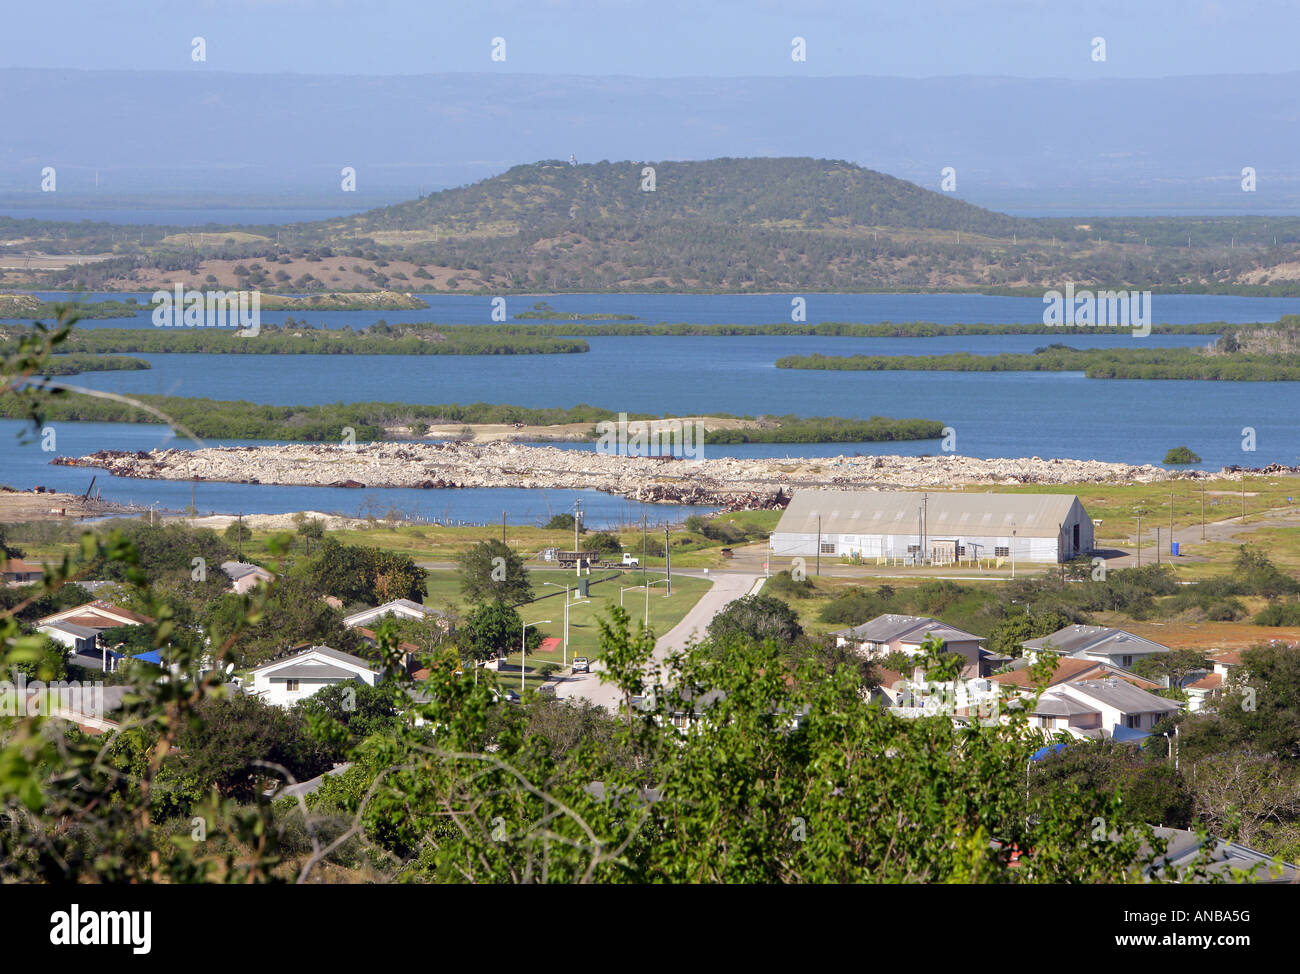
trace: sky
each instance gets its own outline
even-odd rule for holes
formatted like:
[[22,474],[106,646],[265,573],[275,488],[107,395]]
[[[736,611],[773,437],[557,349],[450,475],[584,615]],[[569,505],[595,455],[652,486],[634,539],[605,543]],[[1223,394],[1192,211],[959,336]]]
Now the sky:
[[[375,75],[489,71],[552,74],[675,76],[867,75],[913,77],[968,75],[1077,78],[1273,73],[1300,68],[1300,0],[730,0],[289,0],[43,0],[39,3],[9,3],[0,18],[0,67],[197,70],[230,72]],[[194,62],[191,47],[196,36],[205,41],[206,61]],[[791,57],[796,36],[805,40],[806,61]],[[504,60],[493,60],[494,37],[504,39]],[[1105,39],[1105,61],[1094,59],[1096,37]]]

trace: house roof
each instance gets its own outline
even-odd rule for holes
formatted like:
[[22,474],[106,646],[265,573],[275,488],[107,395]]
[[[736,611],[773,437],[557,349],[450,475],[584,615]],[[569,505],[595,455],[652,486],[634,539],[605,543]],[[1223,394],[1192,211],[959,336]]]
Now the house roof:
[[345,627],[351,627],[360,621],[386,614],[402,614],[402,611],[418,613],[427,617],[440,617],[445,614],[440,611],[408,599],[402,598],[387,602],[382,605],[357,612],[345,617],[343,623]]
[[1149,712],[1171,712],[1180,709],[1179,704],[1175,701],[1146,692],[1122,680],[1111,678],[1103,680],[1076,681],[1063,686],[1060,692],[1073,691],[1126,714]]
[[304,662],[284,667],[276,670],[269,675],[269,679],[276,681],[293,679],[318,681],[323,680],[345,680],[352,679],[357,675],[354,671],[318,662]]
[[[1087,678],[1091,675],[1108,675],[1117,677],[1143,689],[1157,689],[1160,685],[1114,666],[1100,661],[1083,658],[1059,657],[1055,660],[1055,666],[1047,684],[1048,687]],[[1029,667],[1025,666],[1012,672],[993,675],[990,679],[1009,687],[1029,689],[1035,686]]]
[[796,490],[774,532],[784,534],[816,534],[820,526],[821,534],[917,534],[922,498],[926,505],[926,534],[933,539],[948,537],[1010,536],[1014,528],[1016,536],[1056,538],[1078,500],[1073,494],[1013,494],[941,492]]
[[1080,625],[1070,625],[1050,635],[1022,642],[1024,648],[1032,650],[1050,649],[1063,655],[1072,656],[1087,654],[1107,656],[1160,653],[1169,652],[1168,648],[1158,643],[1116,628]]
[[1210,673],[1191,683],[1186,685],[1183,689],[1190,690],[1194,689],[1199,690],[1211,691],[1221,687],[1223,683],[1223,675],[1215,673]]
[[43,567],[30,564],[20,559],[10,559],[9,561],[0,563],[0,574],[26,574],[35,573],[39,574],[43,572]]
[[222,562],[221,569],[233,582],[249,575],[256,575],[269,578],[273,577],[272,573],[261,567],[253,564],[233,561]]
[[923,642],[927,634],[932,633],[947,641],[961,641],[978,640],[983,638],[947,625],[933,618],[896,614],[883,614],[858,626],[837,631],[831,635],[848,637],[861,642],[885,643],[908,636],[907,642]]
[[254,673],[274,667],[281,667],[285,664],[296,660],[307,655],[316,654],[335,661],[352,665],[372,672],[376,669],[370,662],[353,655],[322,645],[318,645],[270,661],[254,668],[250,671]]
[[39,628],[48,628],[55,629],[80,638],[87,638],[95,636],[102,630],[98,627],[92,628],[76,624],[66,620],[61,620],[37,626]]
[[1086,714],[1100,714],[1098,708],[1059,693],[1048,693],[1044,692],[1038,699],[1031,712],[1036,715],[1043,716],[1065,717]]
[[[79,618],[89,619],[99,629],[110,628],[121,625],[132,624],[153,623],[152,618],[120,607],[102,600],[97,600],[54,613],[37,620],[37,624],[45,624],[52,621],[75,621],[79,624],[86,625]],[[118,617],[110,620],[107,615]]]
[[[1206,857],[1210,864],[1206,866],[1206,872],[1232,882],[1231,869],[1235,868],[1249,872],[1255,882],[1282,882],[1293,883],[1300,879],[1300,867],[1288,862],[1274,859],[1266,854],[1245,846],[1209,836],[1204,842],[1195,832],[1159,826],[1152,829],[1156,837],[1166,841],[1165,852],[1152,866],[1156,872],[1167,866],[1179,867],[1189,865],[1196,860],[1203,846],[1208,845]],[[1275,875],[1275,869],[1280,871],[1280,875]]]

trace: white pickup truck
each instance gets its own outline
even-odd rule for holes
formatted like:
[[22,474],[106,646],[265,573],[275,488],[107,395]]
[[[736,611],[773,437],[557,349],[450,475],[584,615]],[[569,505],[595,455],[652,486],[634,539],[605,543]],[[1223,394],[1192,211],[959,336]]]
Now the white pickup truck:
[[638,558],[629,553],[626,552],[622,554],[621,565],[625,567],[639,567],[640,563]]

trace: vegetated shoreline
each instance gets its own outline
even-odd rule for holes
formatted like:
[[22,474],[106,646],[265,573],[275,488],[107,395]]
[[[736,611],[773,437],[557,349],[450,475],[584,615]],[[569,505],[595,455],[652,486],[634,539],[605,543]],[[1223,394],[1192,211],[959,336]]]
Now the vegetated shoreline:
[[[587,353],[591,347],[582,339],[502,333],[490,328],[465,326],[390,333],[371,329],[359,333],[346,328],[337,330],[317,329],[302,324],[288,325],[262,324],[256,336],[240,336],[235,328],[115,328],[73,329],[59,347],[63,351],[96,354],[321,354],[344,355],[531,355]],[[28,333],[22,326],[0,326],[0,345]]]
[[[255,341],[242,338],[223,328],[111,328],[75,329],[64,344],[66,350],[105,353],[338,354],[485,354],[487,349],[517,346],[524,351],[573,352],[590,350],[581,339],[615,337],[786,337],[929,338],[998,335],[1046,335],[1070,338],[1075,332],[1114,337],[1117,342],[1132,340],[1129,329],[1101,328],[1068,328],[1040,323],[941,323],[921,321],[864,323],[844,322],[743,324],[655,323],[610,320],[608,315],[599,321],[565,323],[516,321],[497,324],[441,324],[430,322],[391,324],[381,320],[358,331],[349,326],[335,329],[291,319],[282,324],[263,323]],[[1231,323],[1221,321],[1186,324],[1155,324],[1150,327],[1151,334],[1219,336],[1263,330],[1300,328],[1300,315],[1283,315],[1275,322]],[[22,331],[18,326],[0,324],[0,339],[10,338]]]
[[[656,422],[674,417],[623,413],[583,404],[567,408],[532,408],[488,403],[428,405],[374,402],[304,406],[276,406],[245,402],[142,394],[132,397],[154,407],[200,437],[214,439],[260,439],[302,442],[342,442],[349,434],[357,442],[421,438],[429,428],[441,427],[435,438],[474,439],[474,426],[506,426],[517,428],[512,437],[519,440],[589,440],[597,438],[596,424],[620,420]],[[679,421],[702,422],[707,443],[802,443],[936,440],[943,435],[944,424],[938,420],[877,417],[865,419],[796,416],[756,417],[716,414],[700,417],[677,417]],[[69,422],[158,423],[156,417],[127,403],[71,392],[43,405],[47,420]],[[19,396],[0,396],[0,418],[27,418],[28,406]]]
[[783,369],[837,371],[1062,372],[1081,372],[1089,379],[1182,380],[1211,381],[1300,381],[1300,354],[1227,352],[1185,348],[1133,348],[1079,349],[1056,343],[1029,353],[978,355],[962,352],[937,355],[875,355],[827,356],[820,354],[781,357],[775,367]]
[[484,445],[457,443],[430,444],[300,445],[155,450],[148,452],[103,451],[77,458],[56,458],[57,464],[100,468],[120,477],[298,486],[446,489],[450,488],[595,489],[639,502],[720,506],[726,509],[775,509],[785,507],[794,488],[817,488],[847,490],[1041,484],[1124,483],[1206,479],[1223,475],[1204,471],[1174,471],[1151,465],[1134,465],[1067,459],[981,459],[949,455],[919,457],[887,456],[749,459],[723,458],[694,460],[626,456],[497,442]]

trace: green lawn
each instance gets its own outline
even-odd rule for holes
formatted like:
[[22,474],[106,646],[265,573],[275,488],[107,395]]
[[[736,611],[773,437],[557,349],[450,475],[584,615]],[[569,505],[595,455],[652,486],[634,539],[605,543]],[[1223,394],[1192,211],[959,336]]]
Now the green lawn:
[[[635,625],[645,619],[647,589],[640,587],[642,575],[638,570],[598,570],[589,577],[589,601],[572,604],[569,613],[569,662],[575,655],[596,658],[600,655],[597,618],[605,615],[610,607],[620,605],[620,589],[628,589],[623,594],[623,604]],[[563,638],[566,590],[557,586],[577,587],[574,572],[555,569],[528,569],[536,599],[517,608],[525,623],[539,622],[543,636]],[[663,572],[649,571],[649,622],[656,634],[663,635],[680,621],[713,583],[704,579],[673,575],[671,596],[666,597]],[[426,604],[440,608],[450,606],[463,615],[470,610],[460,596],[460,579],[457,572],[448,570],[428,571]],[[541,682],[537,672],[544,663],[562,664],[566,657],[562,646],[554,652],[527,656],[528,682]],[[504,686],[518,689],[518,669],[501,674]],[[517,650],[507,658],[510,667],[518,667],[520,655]]]

